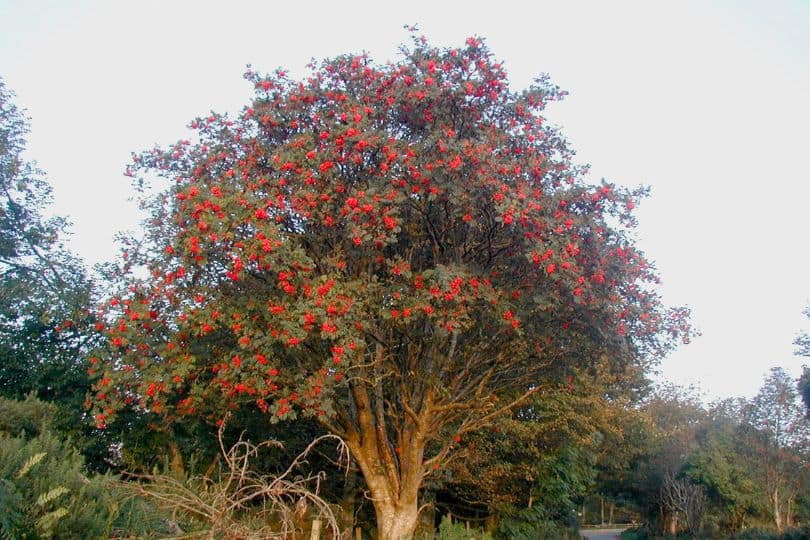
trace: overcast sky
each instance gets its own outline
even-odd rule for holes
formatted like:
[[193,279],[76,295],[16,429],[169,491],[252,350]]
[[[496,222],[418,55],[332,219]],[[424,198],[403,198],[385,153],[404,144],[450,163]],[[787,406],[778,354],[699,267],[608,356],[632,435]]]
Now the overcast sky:
[[483,35],[494,54],[504,60],[515,90],[544,72],[571,94],[565,102],[551,105],[547,117],[563,127],[583,163],[591,163],[594,182],[603,176],[622,185],[652,185],[652,196],[639,205],[639,243],[661,272],[666,303],[691,306],[702,337],[671,355],[661,364],[662,377],[679,384],[699,384],[709,398],[754,394],[769,367],[779,365],[796,375],[805,359],[793,356],[792,340],[809,325],[801,313],[810,300],[810,250],[807,207],[810,197],[810,1],[635,2],[406,1],[330,2],[72,1],[0,0],[0,74],[33,120],[28,153],[45,170],[55,190],[55,211],[73,219],[72,247],[91,264],[112,259],[116,252],[113,233],[138,226],[129,183],[122,174],[131,152],[184,138],[189,120],[210,110],[238,112],[253,92],[241,76],[249,62],[260,72],[283,66],[300,75],[309,59],[365,50],[380,62],[396,58],[398,46],[409,39],[402,25],[417,23],[434,45],[462,46],[467,35]]

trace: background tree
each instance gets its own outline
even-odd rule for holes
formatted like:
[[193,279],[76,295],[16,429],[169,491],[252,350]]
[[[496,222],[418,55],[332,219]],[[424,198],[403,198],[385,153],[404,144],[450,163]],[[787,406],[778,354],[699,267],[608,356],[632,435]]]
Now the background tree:
[[798,382],[798,390],[806,408],[807,416],[810,417],[810,368],[803,366],[803,371]]
[[46,217],[52,189],[36,165],[24,158],[25,138],[29,130],[28,120],[13,102],[13,94],[0,79],[0,396],[19,398],[34,392],[39,398],[59,403],[60,428],[75,431],[81,424],[82,404],[90,385],[83,357],[93,346],[94,335],[87,331],[92,284],[80,260],[71,254],[62,243],[68,223],[62,217]]
[[779,531],[792,526],[797,494],[801,494],[806,475],[808,452],[810,445],[810,425],[799,402],[795,381],[781,368],[773,368],[758,393],[746,406],[743,413],[748,434],[746,447],[758,465],[758,478],[768,498],[771,514],[775,525]]
[[561,384],[548,381],[543,392],[536,394],[490,428],[471,434],[459,443],[458,450],[447,467],[446,481],[441,484],[443,499],[437,499],[437,506],[455,516],[485,518],[491,530],[499,522],[502,529],[511,523],[515,528],[521,520],[523,528],[555,522],[567,528],[576,523],[578,503],[593,481],[596,446],[600,437],[597,431],[605,426],[605,404],[599,392],[594,391],[597,386],[585,375]]
[[751,522],[755,522],[767,511],[767,505],[761,501],[760,491],[754,475],[757,464],[750,460],[740,442],[744,435],[741,424],[741,408],[739,400],[728,400],[715,404],[709,411],[708,416],[697,430],[695,438],[696,446],[687,458],[683,473],[687,478],[705,488],[709,505],[709,530],[717,534],[724,532],[738,532]]
[[[803,372],[799,380],[798,386],[799,393],[805,405],[808,417],[810,417],[810,368],[803,366]],[[799,335],[794,342],[797,348],[795,354],[803,356],[810,356],[810,334],[805,332]],[[810,319],[810,307],[803,312]]]
[[139,169],[168,178],[172,186],[152,201],[153,216],[143,246],[129,255],[133,263],[146,265],[149,278],[131,281],[100,313],[109,350],[99,353],[96,421],[104,426],[121,406],[133,405],[173,420],[192,413],[216,421],[227,411],[248,406],[271,422],[307,415],[346,441],[371,493],[381,539],[411,537],[416,524],[418,491],[426,476],[441,468],[459,437],[483,427],[539,390],[543,373],[552,365],[587,365],[607,358],[615,366],[646,366],[688,332],[685,310],[665,310],[654,291],[656,273],[629,238],[634,202],[644,192],[587,184],[561,134],[540,115],[546,104],[564,95],[543,77],[523,93],[510,91],[503,65],[493,59],[480,39],[470,37],[463,48],[439,50],[419,37],[397,62],[379,66],[364,56],[344,56],[319,63],[303,81],[290,80],[282,69],[269,76],[247,71],[257,97],[235,120],[215,113],[192,123],[199,139],[137,156]]

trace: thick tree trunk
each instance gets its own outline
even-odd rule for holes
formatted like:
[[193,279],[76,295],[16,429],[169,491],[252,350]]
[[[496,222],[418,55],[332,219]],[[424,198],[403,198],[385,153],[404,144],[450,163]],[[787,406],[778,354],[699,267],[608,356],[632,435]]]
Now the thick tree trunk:
[[417,523],[418,513],[418,508],[415,496],[412,501],[401,501],[395,504],[379,505],[375,505],[378,531],[378,540],[410,540],[414,535]]
[[378,540],[410,540],[414,535],[418,518],[418,489],[421,482],[421,473],[417,482],[415,478],[403,478],[397,489],[379,469],[379,465],[358,457],[358,462],[364,474],[375,510],[378,534]]
[[418,521],[418,492],[424,476],[424,458],[425,435],[420,426],[408,421],[397,438],[398,448],[393,448],[384,422],[381,397],[373,405],[363,388],[355,387],[353,391],[359,430],[353,432],[346,438],[346,442],[365,480],[375,510],[379,540],[410,540],[414,535]]

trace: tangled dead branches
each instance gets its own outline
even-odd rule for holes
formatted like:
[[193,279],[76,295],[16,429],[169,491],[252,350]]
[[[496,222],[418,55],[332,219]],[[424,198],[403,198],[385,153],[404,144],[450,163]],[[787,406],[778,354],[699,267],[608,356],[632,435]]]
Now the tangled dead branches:
[[291,539],[296,532],[301,532],[306,517],[321,520],[333,540],[340,538],[340,528],[332,509],[319,495],[320,482],[324,479],[324,472],[303,476],[294,472],[306,463],[306,456],[319,444],[330,439],[337,440],[341,461],[348,461],[348,451],[344,441],[333,435],[325,435],[315,439],[296,457],[285,471],[277,475],[262,475],[250,469],[250,462],[265,447],[283,447],[278,441],[266,441],[256,445],[241,439],[227,450],[223,443],[224,424],[219,431],[218,438],[225,465],[215,479],[200,475],[182,481],[167,475],[130,475],[131,481],[122,482],[122,487],[133,494],[152,499],[162,507],[182,516],[195,524],[194,532],[185,532],[178,528],[175,539],[208,538],[225,538],[234,540]]

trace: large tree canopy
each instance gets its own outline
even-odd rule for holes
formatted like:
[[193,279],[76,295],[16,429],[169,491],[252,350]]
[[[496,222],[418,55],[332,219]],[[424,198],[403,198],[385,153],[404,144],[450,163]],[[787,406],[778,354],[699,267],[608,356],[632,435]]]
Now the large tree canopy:
[[643,190],[628,191],[610,184],[588,185],[562,135],[541,116],[545,105],[565,94],[542,78],[522,93],[510,90],[503,65],[493,59],[481,39],[469,38],[463,48],[439,50],[418,37],[395,64],[377,65],[366,56],[343,56],[311,66],[311,75],[298,82],[281,70],[265,76],[251,70],[245,75],[256,89],[254,101],[236,118],[214,114],[191,123],[197,138],[136,156],[136,170],[169,178],[171,186],[155,199],[145,241],[129,255],[129,262],[149,268],[147,278],[130,278],[125,289],[106,304],[100,317],[110,347],[92,360],[99,375],[96,418],[100,425],[126,404],[162,414],[170,421],[191,413],[218,420],[231,408],[252,407],[271,422],[308,414],[345,439],[372,493],[382,538],[409,537],[415,525],[417,492],[425,475],[442,465],[458,436],[478,428],[540,388],[541,375],[552,366],[585,366],[608,360],[620,371],[644,366],[689,333],[686,310],[665,310],[654,290],[657,275],[627,234],[635,224],[631,212]]

